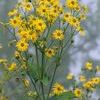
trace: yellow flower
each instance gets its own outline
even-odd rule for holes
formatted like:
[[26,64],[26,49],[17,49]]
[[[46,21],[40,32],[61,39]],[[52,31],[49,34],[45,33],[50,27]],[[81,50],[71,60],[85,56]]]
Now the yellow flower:
[[86,77],[82,75],[80,77],[79,75],[79,80],[82,82],[86,81]]
[[28,48],[28,44],[25,40],[21,39],[23,40],[18,41],[16,45],[17,49],[20,51],[26,51]]
[[12,16],[16,15],[18,11],[16,10],[18,9],[15,9],[11,10],[8,14],[8,16]]
[[64,16],[64,21],[69,22],[71,17],[71,13],[65,13]]
[[38,41],[40,47],[42,48],[46,45],[46,41]]
[[93,68],[93,64],[90,62],[88,62],[85,64],[85,68],[88,70],[92,70]]
[[36,9],[38,14],[42,16],[46,17],[49,10],[47,6],[43,5],[42,5],[37,8]]
[[23,8],[27,11],[31,11],[33,8],[32,4],[29,2],[24,2],[22,5]]
[[38,38],[37,34],[34,32],[30,30],[27,32],[27,38],[28,40],[32,40],[32,42],[35,42]]
[[51,4],[53,6],[58,6],[60,2],[59,1],[59,0],[54,1],[56,0],[47,0],[49,4]]
[[39,18],[37,18],[33,15],[31,15],[27,18],[29,18],[29,23],[31,28],[35,26],[36,20]]
[[74,91],[74,93],[76,97],[81,97],[82,95],[82,90],[78,88],[77,87]]
[[63,85],[59,83],[55,83],[52,90],[54,95],[59,95],[63,93],[64,91],[65,93],[65,89]]
[[20,37],[21,38],[25,39],[27,41],[32,40],[34,42],[37,40],[38,36],[35,31],[34,33],[33,31],[28,29],[24,30],[25,29],[20,29],[18,33],[18,34]]
[[86,18],[85,14],[81,14],[78,19],[81,21],[86,19]]
[[52,33],[52,37],[57,40],[63,40],[64,39],[64,35],[62,30],[56,30]]
[[92,81],[87,81],[87,82],[83,84],[83,86],[86,90],[87,89],[93,90],[93,85],[94,85]]
[[81,9],[80,5],[77,5],[75,8],[75,10],[79,12]]
[[86,34],[84,29],[80,26],[80,25],[76,27],[76,30],[79,32],[80,36],[85,36]]
[[14,71],[16,68],[16,63],[12,63],[8,68],[9,71]]
[[[41,5],[48,5],[48,4],[47,0],[36,0],[36,4]],[[52,0],[48,0],[50,1]]]
[[32,42],[36,42],[37,38],[38,40],[38,35],[37,37],[36,33],[33,33],[31,37]]
[[56,19],[59,14],[59,10],[57,8],[53,7],[50,9],[50,12],[54,14],[54,15]]
[[20,53],[17,51],[15,51],[15,57],[16,59],[20,58]]
[[28,79],[24,79],[23,82],[24,80],[24,84],[27,88],[30,84],[30,83]]
[[76,9],[76,8],[78,5],[78,0],[66,0],[66,6],[71,9]]
[[53,23],[56,19],[57,18],[55,14],[55,12],[54,14],[51,10],[48,14],[47,18],[48,22]]
[[100,78],[98,77],[94,77],[94,79],[93,77],[91,81],[95,84],[93,85],[97,85],[100,84]]
[[9,24],[13,27],[15,28],[20,26],[22,21],[21,22],[21,18],[17,17],[13,17],[15,18],[11,18],[9,21]]
[[7,62],[7,59],[0,58],[0,64]]
[[78,18],[72,16],[71,18],[70,16],[70,19],[69,24],[74,27],[78,27],[80,24],[79,20],[78,19]]
[[48,20],[55,21],[59,15],[60,14],[59,9],[52,7],[54,8],[50,9],[48,16],[50,19]]
[[28,93],[28,96],[36,96],[37,94],[37,93],[32,91],[28,91],[27,95]]
[[88,5],[83,5],[82,3],[81,7],[82,5],[82,12],[86,14],[86,12],[87,14],[89,10],[87,6]]
[[27,40],[29,39],[28,35],[30,31],[29,30],[25,30],[21,29],[23,30],[20,29],[18,33],[18,36],[19,34],[20,38],[23,38]]
[[73,78],[74,77],[72,73],[69,73],[66,77],[67,80],[72,80]]
[[99,72],[100,72],[100,66],[96,66],[96,71]]
[[45,30],[46,26],[45,22],[41,19],[36,18],[38,19],[34,20],[34,23],[32,23],[35,30],[38,34],[39,35],[41,35],[44,30]]
[[54,49],[48,48],[50,49],[46,49],[45,51],[45,55],[49,58],[50,58],[55,55],[55,53]]
[[55,6],[59,5],[60,1],[59,3],[59,0],[54,1],[56,0],[37,0],[37,4],[42,5],[51,6]]

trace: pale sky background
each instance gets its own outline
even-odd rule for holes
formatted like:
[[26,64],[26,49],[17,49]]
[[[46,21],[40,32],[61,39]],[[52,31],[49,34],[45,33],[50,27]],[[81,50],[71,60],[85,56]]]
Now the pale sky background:
[[[88,55],[81,53],[83,52],[78,52],[72,56],[72,59],[76,59],[76,63],[75,61],[76,65],[73,63],[70,64],[71,69],[70,67],[70,69],[73,73],[78,74],[80,73],[80,70],[83,64],[82,61],[88,58],[86,58],[87,56]],[[97,46],[93,49],[92,49],[88,52],[90,57],[94,59],[95,60],[100,60],[100,38],[99,36],[97,40],[96,38],[96,43],[99,45],[95,45]],[[90,4],[90,2],[92,2],[90,8],[91,10],[92,8],[92,13],[94,13],[95,12],[97,7],[96,8],[96,4],[97,0],[82,0],[82,2],[84,2],[86,4]],[[75,42],[76,45],[79,44],[79,41],[82,42],[82,38],[81,38],[77,36],[76,35],[77,40],[76,38],[76,44]],[[83,48],[88,49],[88,47],[91,45],[88,43],[85,45],[83,45]],[[91,35],[91,33],[87,33],[89,34]],[[87,32],[87,30],[85,31]]]

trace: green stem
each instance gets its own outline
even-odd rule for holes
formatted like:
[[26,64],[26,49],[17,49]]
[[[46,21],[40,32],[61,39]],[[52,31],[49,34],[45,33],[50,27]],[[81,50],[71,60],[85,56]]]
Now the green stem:
[[70,37],[67,41],[63,47],[64,49],[66,47],[70,40],[72,40],[73,36],[74,36],[74,32],[73,32]]
[[[42,59],[41,72],[41,80],[43,80],[44,74],[44,59],[45,61],[44,56],[44,52],[42,52]],[[44,88],[43,83],[44,82],[40,82],[41,86],[42,94],[43,96],[43,100],[45,100]]]
[[55,41],[53,39],[47,48],[50,48]]
[[39,65],[40,67],[39,62],[39,58],[37,45],[35,43],[35,46],[36,58],[38,70],[38,74],[40,78],[39,71],[40,73],[40,69]]
[[69,24],[67,24],[66,28],[64,30],[64,34],[65,34],[69,26]]
[[[37,89],[36,84],[33,80],[32,76],[30,74],[28,70],[27,72],[28,76],[29,76],[32,83],[37,94],[40,99],[41,100],[41,97]],[[27,54],[25,51],[26,61],[26,66],[28,66],[28,61],[27,63],[28,59]]]
[[49,27],[48,25],[48,31],[46,37],[46,41],[48,38],[51,27],[51,24]]
[[52,87],[53,83],[56,73],[58,67],[57,63],[56,66],[54,70],[50,84],[49,90],[47,95],[47,99],[45,100],[48,100],[50,92],[51,92]]
[[37,94],[39,99],[41,100],[41,97],[37,89],[36,84],[33,80],[29,72],[27,72],[28,76],[29,76],[32,83]]

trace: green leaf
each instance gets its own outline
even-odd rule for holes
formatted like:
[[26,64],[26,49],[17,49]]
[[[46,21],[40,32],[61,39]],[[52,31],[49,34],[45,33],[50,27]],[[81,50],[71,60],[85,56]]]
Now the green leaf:
[[38,70],[38,68],[37,64],[29,64],[29,72],[36,82],[37,81],[39,80]]
[[49,100],[73,100],[74,96],[74,94],[70,91],[68,92],[62,93],[62,94],[58,96],[54,96]]
[[44,79],[40,81],[46,86],[47,86],[49,82],[49,78],[46,74],[43,78]]

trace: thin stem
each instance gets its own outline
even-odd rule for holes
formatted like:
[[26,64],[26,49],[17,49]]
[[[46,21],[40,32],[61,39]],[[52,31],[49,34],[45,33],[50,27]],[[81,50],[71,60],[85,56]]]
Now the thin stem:
[[52,45],[55,41],[53,39],[47,48],[51,47]]
[[63,47],[64,49],[66,47],[70,40],[72,40],[73,36],[74,36],[74,32],[73,32],[70,37],[67,41]]
[[[32,83],[37,94],[40,99],[41,100],[41,97],[37,89],[36,84],[37,83],[34,83],[33,79],[30,74],[28,70],[27,72],[28,76],[29,76]],[[25,51],[26,59],[26,66],[28,66],[28,61],[27,63],[28,59],[27,54]]]
[[69,25],[69,22],[64,30],[64,34],[65,34],[67,29],[68,29]]
[[42,91],[43,99],[44,100],[45,100],[44,88],[43,84],[44,83],[40,82]]
[[50,83],[49,91],[47,95],[47,99],[45,100],[48,100],[50,92],[51,92],[51,90],[55,76],[58,66],[57,63],[53,73],[51,82]]
[[27,70],[27,73],[29,76],[32,83],[37,94],[40,100],[41,100],[41,97],[37,89],[36,85],[31,76],[29,72]]
[[[47,100],[48,100],[49,96],[53,83],[57,69],[60,64],[58,61],[58,65],[57,63],[56,66],[54,70],[54,71],[50,85],[49,90],[47,97]],[[61,56],[66,45],[63,47],[62,47],[59,55],[60,59],[59,60],[60,62],[60,60],[62,56]],[[70,40],[71,39],[72,39],[72,38],[74,34],[74,31],[73,34],[72,33],[71,38],[66,42],[68,43]],[[61,46],[61,41],[60,44]]]
[[9,32],[10,33],[12,34],[16,41],[18,41],[16,36],[15,33],[15,29],[13,27],[13,33],[6,24],[5,26],[4,24],[4,26]]
[[41,73],[41,78],[43,78],[44,71],[43,73],[44,69],[44,52],[42,52],[42,61],[41,70],[42,68]]
[[35,43],[35,46],[36,58],[38,70],[38,75],[40,71],[39,65],[40,67],[39,63],[39,60],[38,49]]
[[[43,80],[44,74],[44,59],[45,61],[44,56],[44,52],[42,52],[42,59],[41,72],[41,80]],[[45,100],[44,88],[43,83],[44,82],[40,82],[42,91],[43,99],[44,100]]]
[[48,25],[48,31],[46,37],[47,40],[48,38],[51,27],[51,24],[49,27]]

